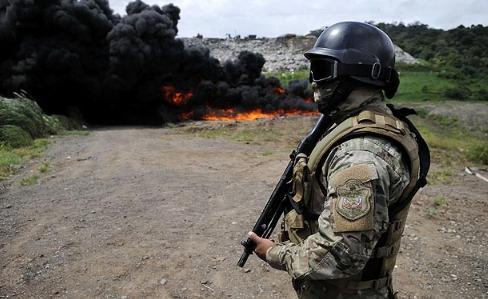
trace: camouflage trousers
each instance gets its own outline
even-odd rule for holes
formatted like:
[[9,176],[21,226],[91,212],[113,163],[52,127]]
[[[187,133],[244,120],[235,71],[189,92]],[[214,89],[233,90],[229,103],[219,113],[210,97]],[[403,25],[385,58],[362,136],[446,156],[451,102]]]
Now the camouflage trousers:
[[346,299],[356,299],[393,299],[397,297],[388,290],[388,287],[384,287],[379,289],[369,289],[353,291],[339,288],[328,282],[319,280],[293,280],[292,283],[299,299],[331,299],[335,298]]

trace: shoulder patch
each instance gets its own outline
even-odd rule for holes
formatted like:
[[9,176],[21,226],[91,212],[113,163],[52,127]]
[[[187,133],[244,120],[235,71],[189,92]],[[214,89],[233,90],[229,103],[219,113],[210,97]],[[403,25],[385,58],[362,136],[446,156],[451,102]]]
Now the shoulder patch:
[[356,179],[350,179],[342,185],[337,187],[336,191],[338,199],[336,208],[337,212],[347,219],[353,221],[358,219],[366,215],[371,209],[371,188],[365,187],[362,182]]
[[329,185],[329,193],[332,206],[333,228],[334,232],[349,232],[370,230],[374,228],[374,202],[373,185],[372,181],[378,178],[377,172],[373,164],[358,164],[339,170],[331,175]]

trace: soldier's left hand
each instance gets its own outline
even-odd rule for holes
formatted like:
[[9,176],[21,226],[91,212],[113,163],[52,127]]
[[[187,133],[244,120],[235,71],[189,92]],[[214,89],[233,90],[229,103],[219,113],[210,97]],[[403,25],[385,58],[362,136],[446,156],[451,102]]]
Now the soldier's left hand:
[[258,257],[265,261],[266,261],[266,254],[269,248],[276,246],[273,240],[262,238],[257,235],[253,232],[249,232],[248,235],[251,240],[256,244],[255,252]]

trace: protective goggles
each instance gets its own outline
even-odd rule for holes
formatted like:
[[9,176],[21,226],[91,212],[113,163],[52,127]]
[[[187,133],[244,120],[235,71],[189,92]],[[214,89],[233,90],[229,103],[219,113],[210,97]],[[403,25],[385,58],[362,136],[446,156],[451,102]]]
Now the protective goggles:
[[331,59],[322,59],[318,60],[312,60],[310,65],[310,69],[309,82],[317,82],[332,81],[338,77],[338,66],[339,62],[335,60]]
[[388,83],[396,78],[398,79],[398,74],[392,67],[383,68],[379,63],[369,64],[346,64],[333,59],[322,58],[320,59],[315,59],[311,60],[309,79],[310,82],[325,82],[334,80],[342,76],[355,76],[369,78],[382,81]]

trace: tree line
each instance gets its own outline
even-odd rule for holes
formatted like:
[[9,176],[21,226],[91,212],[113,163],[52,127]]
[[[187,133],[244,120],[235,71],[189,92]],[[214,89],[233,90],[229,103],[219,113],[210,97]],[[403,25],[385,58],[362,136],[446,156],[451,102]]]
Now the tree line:
[[468,27],[461,25],[453,29],[446,30],[431,28],[428,25],[417,22],[412,24],[395,23],[391,24],[385,23],[374,24],[387,33],[397,45],[415,57],[422,59],[446,70],[451,78],[456,79],[463,79],[466,77],[477,77],[481,75],[486,75],[488,68],[488,27],[481,25],[472,25]]

